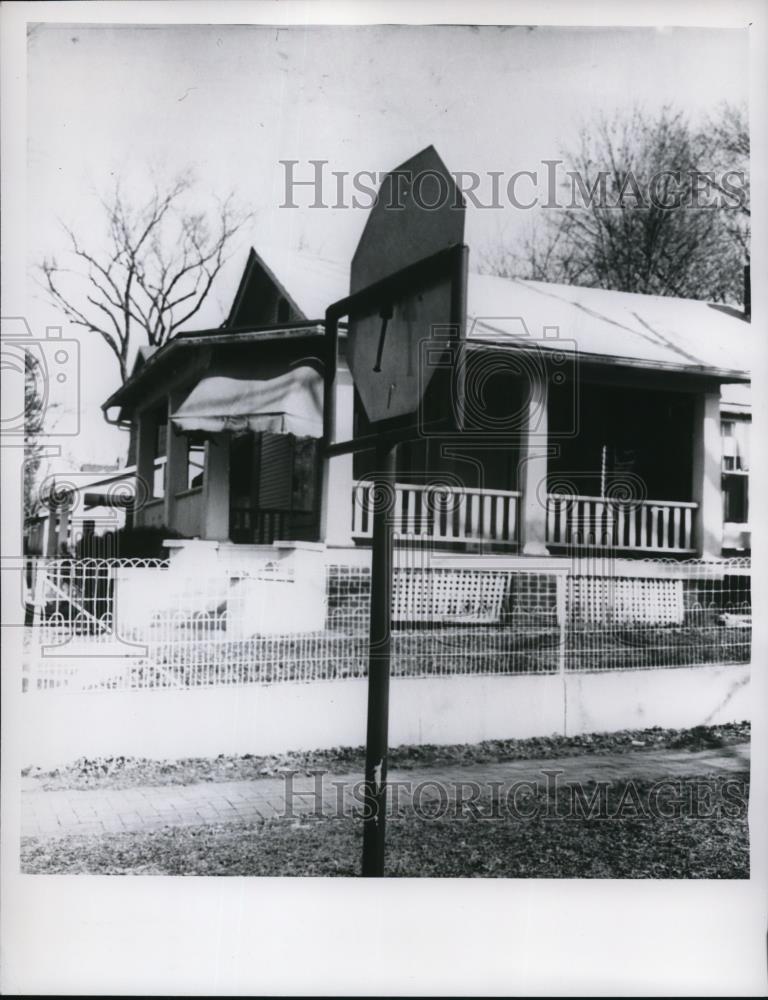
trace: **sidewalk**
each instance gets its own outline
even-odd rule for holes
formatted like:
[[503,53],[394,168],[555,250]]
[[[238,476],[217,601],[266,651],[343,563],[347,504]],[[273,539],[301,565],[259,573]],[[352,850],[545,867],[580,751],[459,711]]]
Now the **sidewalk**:
[[[152,831],[168,826],[188,826],[259,821],[285,815],[286,780],[282,777],[242,781],[197,783],[190,785],[142,786],[126,789],[63,790],[51,791],[29,789],[22,791],[21,836],[47,838],[73,834],[121,833],[128,831]],[[398,802],[405,806],[410,790],[427,781],[455,787],[464,782],[497,783],[502,789],[522,780],[546,781],[545,771],[558,771],[560,783],[621,780],[656,781],[665,778],[696,777],[747,773],[749,769],[749,742],[698,752],[665,750],[577,756],[452,767],[424,767],[389,772],[389,783],[401,785]],[[352,796],[352,788],[363,776],[326,774],[321,786],[324,806],[330,814],[343,801],[344,809],[359,807],[359,801]],[[319,806],[318,778],[296,774],[293,780],[292,812],[296,815],[313,812]],[[431,798],[426,787],[423,802]],[[439,793],[433,788],[430,794],[435,799]]]

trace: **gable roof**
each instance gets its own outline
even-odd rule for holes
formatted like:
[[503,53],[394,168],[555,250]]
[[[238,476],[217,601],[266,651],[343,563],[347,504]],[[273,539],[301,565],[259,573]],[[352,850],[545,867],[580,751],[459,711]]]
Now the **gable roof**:
[[219,312],[219,323],[224,328],[237,325],[237,313],[250,281],[257,269],[262,270],[278,291],[279,295],[286,300],[299,320],[313,320],[322,319],[329,304],[346,296],[349,288],[349,276],[347,267],[341,262],[307,254],[295,253],[274,247],[261,248],[261,252],[252,246],[235,287],[232,281],[234,272],[230,271],[217,288],[219,302],[225,289],[221,286],[228,281],[230,287],[227,310]]

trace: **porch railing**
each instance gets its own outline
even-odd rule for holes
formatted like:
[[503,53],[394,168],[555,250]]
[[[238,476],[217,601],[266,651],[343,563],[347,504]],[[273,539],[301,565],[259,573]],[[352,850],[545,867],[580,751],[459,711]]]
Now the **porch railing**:
[[238,543],[259,544],[271,544],[276,540],[292,537],[289,529],[290,517],[290,512],[261,510],[248,506],[234,506],[230,506],[230,536],[233,541]]
[[[480,541],[508,545],[516,545],[519,492],[453,487],[442,489],[436,485],[396,484],[394,517],[395,531],[404,536],[448,543]],[[373,524],[372,483],[361,481],[353,485],[352,538],[364,539],[371,537]]]
[[576,546],[585,545],[604,546],[622,550],[670,553],[694,553],[693,524],[697,503],[678,501],[634,500],[560,494],[549,494],[547,509],[547,543],[551,546]]

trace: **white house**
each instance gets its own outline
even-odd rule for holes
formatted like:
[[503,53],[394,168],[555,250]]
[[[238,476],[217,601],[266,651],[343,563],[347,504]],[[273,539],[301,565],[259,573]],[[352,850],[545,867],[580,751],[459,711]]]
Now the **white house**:
[[[398,446],[397,531],[449,550],[558,556],[583,546],[611,547],[617,556],[719,557],[728,552],[748,553],[749,320],[737,310],[704,302],[469,274],[464,363],[469,387],[464,430],[447,438],[418,437]],[[285,542],[319,542],[350,559],[368,545],[371,527],[367,481],[372,459],[367,453],[325,459],[321,450],[325,307],[348,293],[346,268],[326,261],[278,255],[263,257],[252,249],[230,310],[218,328],[181,333],[154,353],[142,352],[128,381],[104,403],[105,414],[132,428],[136,443],[136,470],[147,494],[133,521],[231,549]],[[336,388],[336,439],[364,432],[367,421],[344,364],[344,332]]]

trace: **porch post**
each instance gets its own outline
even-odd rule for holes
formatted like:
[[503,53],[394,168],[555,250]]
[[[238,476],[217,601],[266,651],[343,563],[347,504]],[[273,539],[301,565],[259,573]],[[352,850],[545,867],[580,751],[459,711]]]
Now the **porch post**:
[[[323,478],[321,537],[328,546],[349,546],[351,542],[353,471],[353,454],[344,454],[333,458],[323,457],[326,466]],[[352,378],[348,369],[339,365],[335,382],[336,395],[334,441],[349,440],[353,438],[354,392]]]
[[59,510],[59,519],[57,537],[57,555],[66,555],[69,550],[70,532],[71,506],[68,504],[61,506]]
[[168,401],[167,418],[166,471],[166,486],[164,498],[164,525],[170,529],[174,528],[176,500],[176,494],[183,491],[186,487],[187,447],[187,435],[176,433],[171,422],[171,415],[184,398],[184,393],[175,392],[169,395]]
[[43,556],[47,558],[55,558],[57,554],[58,535],[57,524],[57,513],[55,508],[51,508],[48,512],[44,524],[42,551]]
[[[156,422],[150,410],[138,414],[137,421],[138,425],[136,439],[136,473],[137,483],[143,483],[144,489],[137,485],[137,493],[139,497],[143,497],[146,503],[152,496],[154,473]],[[134,523],[137,527],[143,525],[143,509],[139,508],[134,513]]]
[[518,481],[521,494],[520,529],[520,552],[525,555],[547,555],[546,536],[546,497],[548,454],[548,386],[546,378],[538,379],[531,380],[530,395],[524,411],[521,415],[521,430],[520,453],[518,468]]
[[723,528],[722,473],[722,449],[720,419],[720,390],[701,393],[696,398],[694,409],[693,446],[693,478],[692,491],[693,499],[698,505],[695,526],[695,542],[698,555],[703,558],[720,558],[722,553]]
[[230,440],[227,434],[221,433],[213,436],[206,441],[203,492],[203,538],[207,540],[227,541],[229,537],[230,471]]

